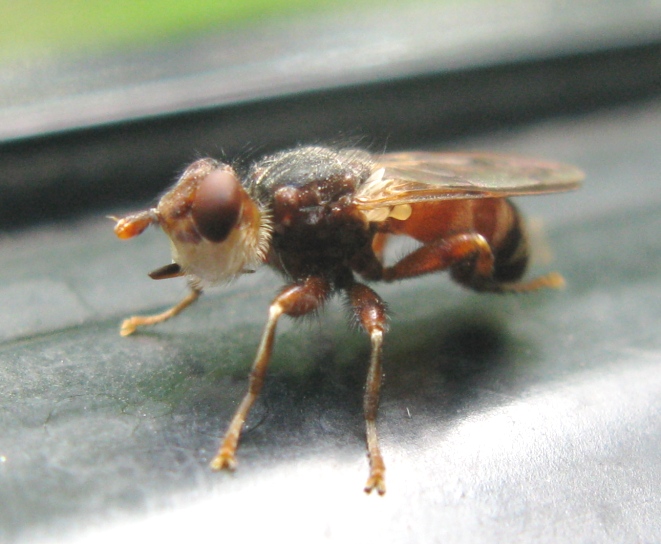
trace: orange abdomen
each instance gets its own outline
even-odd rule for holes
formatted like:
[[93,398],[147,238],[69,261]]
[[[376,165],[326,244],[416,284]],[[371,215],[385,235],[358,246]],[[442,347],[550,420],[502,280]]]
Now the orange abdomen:
[[412,204],[411,216],[405,220],[398,220],[391,217],[386,220],[381,232],[409,236],[425,244],[442,240],[453,235],[467,233],[476,233],[482,235],[489,244],[495,257],[494,278],[499,281],[508,282],[518,280],[524,273],[528,260],[527,242],[520,215],[512,203],[504,198],[477,198],[469,199],[445,200]]

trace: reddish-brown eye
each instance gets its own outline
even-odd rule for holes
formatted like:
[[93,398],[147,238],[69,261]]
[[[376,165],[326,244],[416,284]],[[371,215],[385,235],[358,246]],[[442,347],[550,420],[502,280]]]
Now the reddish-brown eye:
[[217,243],[225,240],[238,221],[241,212],[242,188],[234,172],[227,168],[219,169],[211,172],[199,182],[192,204],[192,216],[197,229],[202,236],[208,240]]

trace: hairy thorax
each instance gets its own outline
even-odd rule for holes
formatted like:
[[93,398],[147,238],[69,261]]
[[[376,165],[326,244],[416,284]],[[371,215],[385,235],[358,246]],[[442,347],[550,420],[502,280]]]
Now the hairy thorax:
[[251,189],[256,198],[271,210],[273,231],[271,249],[268,256],[268,262],[287,276],[298,279],[313,275],[320,275],[335,281],[353,267],[352,263],[363,253],[370,251],[373,234],[363,214],[356,209],[352,202],[352,197],[357,187],[367,179],[371,171],[371,162],[363,152],[355,150],[334,150],[313,147],[304,149],[305,154],[284,153],[273,156],[255,166],[251,174]]

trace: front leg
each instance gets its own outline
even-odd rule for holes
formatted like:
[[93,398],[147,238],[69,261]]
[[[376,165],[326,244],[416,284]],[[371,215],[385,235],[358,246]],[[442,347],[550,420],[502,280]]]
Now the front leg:
[[132,316],[122,321],[120,329],[120,336],[127,336],[132,334],[140,327],[149,326],[164,322],[176,316],[196,301],[202,295],[202,289],[191,284],[189,293],[178,303],[164,312],[158,314],[137,316]]
[[212,460],[210,465],[213,470],[229,469],[233,470],[236,466],[235,455],[242,428],[250,410],[261,390],[273,347],[277,322],[282,314],[297,317],[307,314],[319,308],[329,296],[331,291],[331,286],[325,279],[318,277],[309,277],[301,283],[294,284],[283,289],[270,305],[268,318],[250,375],[248,390],[235,413],[231,422],[225,434],[217,454]]

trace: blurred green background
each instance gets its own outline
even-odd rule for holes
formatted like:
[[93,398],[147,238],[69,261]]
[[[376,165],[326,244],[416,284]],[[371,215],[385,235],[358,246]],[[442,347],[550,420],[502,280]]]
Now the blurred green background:
[[[0,60],[29,56],[72,54],[79,52],[92,53],[103,50],[127,48],[183,38],[194,33],[207,31],[218,26],[242,25],[267,18],[284,17],[293,13],[352,9],[357,5],[357,0],[252,0],[234,1],[200,0],[190,2],[179,0],[115,0],[111,2],[104,0],[0,0]],[[376,2],[374,0],[360,0],[359,4],[363,5]]]

